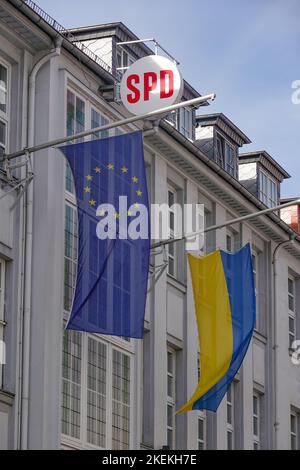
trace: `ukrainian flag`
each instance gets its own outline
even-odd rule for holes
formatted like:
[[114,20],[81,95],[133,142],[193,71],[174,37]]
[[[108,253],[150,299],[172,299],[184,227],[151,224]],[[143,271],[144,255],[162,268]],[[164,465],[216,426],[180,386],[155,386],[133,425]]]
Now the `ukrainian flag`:
[[222,251],[215,252],[205,257],[199,257],[189,254],[188,256],[192,280],[200,347],[200,380],[196,390],[189,402],[180,409],[179,413],[196,409],[204,409],[216,411],[234,378],[240,368],[250,343],[255,325],[256,309],[255,289],[250,244],[247,244],[244,248],[233,254]]

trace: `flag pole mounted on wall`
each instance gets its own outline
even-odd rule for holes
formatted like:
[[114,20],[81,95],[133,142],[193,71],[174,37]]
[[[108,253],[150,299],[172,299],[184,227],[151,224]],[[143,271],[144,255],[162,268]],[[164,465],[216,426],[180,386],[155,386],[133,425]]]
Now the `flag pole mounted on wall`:
[[42,150],[58,146],[65,143],[71,142],[75,140],[83,138],[87,136],[136,122],[142,120],[144,120],[162,115],[168,114],[171,112],[184,107],[195,107],[210,100],[214,101],[217,95],[213,93],[178,103],[136,116],[132,116],[118,121],[112,122],[106,125],[95,128],[70,136],[52,140],[38,145],[5,155],[0,160],[0,162],[7,161]]

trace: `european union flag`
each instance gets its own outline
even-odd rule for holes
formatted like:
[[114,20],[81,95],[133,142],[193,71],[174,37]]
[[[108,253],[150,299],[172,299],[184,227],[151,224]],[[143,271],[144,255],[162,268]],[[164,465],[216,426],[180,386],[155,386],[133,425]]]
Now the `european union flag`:
[[119,336],[143,338],[144,317],[147,289],[150,246],[150,219],[143,149],[142,132],[139,131],[108,138],[59,147],[68,160],[74,179],[78,210],[78,262],[75,294],[70,317],[67,325],[69,329]]

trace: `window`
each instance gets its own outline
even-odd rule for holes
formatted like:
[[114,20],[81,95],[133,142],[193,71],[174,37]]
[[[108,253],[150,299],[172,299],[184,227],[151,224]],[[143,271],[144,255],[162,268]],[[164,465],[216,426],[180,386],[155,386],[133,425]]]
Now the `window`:
[[77,229],[77,214],[76,207],[71,205],[67,203],[65,207],[65,249],[64,257],[65,255],[64,266],[64,308],[68,313],[71,309],[76,278],[77,260],[77,249],[78,251],[77,242],[78,238]]
[[294,341],[295,341],[296,337],[296,309],[295,288],[295,280],[291,275],[288,279],[288,300],[289,322],[289,346],[291,349]]
[[204,413],[205,412],[201,412],[198,418],[198,450],[205,450],[206,448],[206,417]]
[[228,173],[235,177],[237,172],[237,167],[236,152],[234,148],[226,142],[225,143],[225,168]]
[[258,319],[259,321],[259,308],[258,310],[259,304],[258,298],[259,280],[258,273],[259,267],[258,262],[259,264],[259,257],[257,253],[253,251],[252,254],[252,262],[253,270],[254,282],[256,301],[256,328],[258,328],[259,324]]
[[172,350],[168,350],[167,353],[167,444],[170,450],[175,448],[175,416],[176,394],[176,387],[175,383],[176,371],[176,353]]
[[62,381],[62,433],[67,435],[73,438],[80,439],[81,419],[81,384],[82,362],[82,334],[78,332],[66,330],[64,334],[63,347]]
[[117,67],[118,71],[121,76],[125,73],[126,69],[132,65],[135,61],[133,57],[126,51],[123,48],[119,47],[117,51]]
[[278,186],[276,182],[264,172],[260,170],[259,175],[259,197],[262,202],[268,207],[274,207],[278,205],[278,192],[277,190]]
[[180,108],[179,113],[179,130],[183,135],[189,139],[192,139],[193,135],[193,112],[191,109],[187,108]]
[[[85,101],[78,96],[72,91],[68,89],[67,92],[67,124],[66,122],[67,137],[81,132],[85,130]],[[68,163],[66,161],[66,180],[65,182],[67,191],[72,194],[75,194],[74,184],[71,169]],[[76,142],[80,142],[79,138]]]
[[232,253],[236,251],[240,248],[240,236],[238,232],[234,232],[233,230],[228,230],[226,236],[226,250],[227,252]]
[[69,330],[65,330],[64,335],[62,380],[62,427],[63,441],[78,448],[109,448],[115,450],[126,450],[130,448],[131,403],[131,358],[129,353],[120,350],[110,343],[102,341],[97,337]]
[[224,168],[225,163],[224,152],[224,139],[219,136],[217,136],[216,139],[216,161],[220,166]]
[[3,365],[5,362],[5,353],[4,332],[4,328],[6,324],[5,321],[5,262],[0,259],[0,388],[2,387]]
[[[176,189],[169,187],[168,190],[168,196],[169,218],[170,238],[173,239],[175,235],[175,212],[173,206],[176,202]],[[176,277],[177,272],[176,253],[177,250],[176,243],[171,243],[167,245],[168,255],[168,274],[174,277]]]
[[261,446],[261,397],[258,393],[254,392],[253,397],[253,449],[256,450],[260,450]]
[[291,411],[290,420],[290,428],[291,446],[291,450],[300,450],[299,433],[299,424],[300,414],[293,410]]
[[[93,129],[102,126],[104,126],[109,123],[109,119],[104,116],[94,109],[92,107],[91,116],[91,128]],[[92,138],[96,139],[108,137],[109,135],[109,130],[105,131],[104,131],[93,134]]]
[[0,149],[5,151],[7,147],[8,132],[9,110],[8,100],[9,92],[9,70],[7,66],[0,62]]
[[234,448],[234,423],[235,419],[234,412],[234,384],[233,382],[227,392],[227,449],[229,450],[233,450]]
[[[215,231],[211,231],[205,234],[205,247],[204,245],[205,254],[208,254],[214,251],[215,249],[216,242],[216,238]],[[213,226],[215,222],[214,211],[209,211],[206,207],[204,210],[204,222],[205,228],[207,228]]]

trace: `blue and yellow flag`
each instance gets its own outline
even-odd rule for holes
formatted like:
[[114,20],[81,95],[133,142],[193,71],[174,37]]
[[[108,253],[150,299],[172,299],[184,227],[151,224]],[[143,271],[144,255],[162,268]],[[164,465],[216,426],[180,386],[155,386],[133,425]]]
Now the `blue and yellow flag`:
[[200,347],[200,380],[196,390],[189,402],[180,409],[179,413],[192,410],[202,409],[216,411],[238,371],[242,363],[250,343],[255,325],[256,309],[255,289],[250,244],[247,244],[244,248],[233,254],[222,251],[218,251],[204,257],[197,257],[190,254],[188,256],[192,280]]
[[[149,208],[143,149],[142,132],[135,132],[99,140],[95,140],[59,147],[67,159],[73,173],[78,211],[78,258],[77,277],[73,305],[67,327],[69,329],[119,336],[139,338],[143,338],[144,318],[149,267],[150,235]],[[143,224],[144,235],[131,237],[129,227],[138,217],[143,207],[146,219]],[[120,205],[120,196],[127,201],[125,207]],[[134,230],[135,236],[138,230]]]

